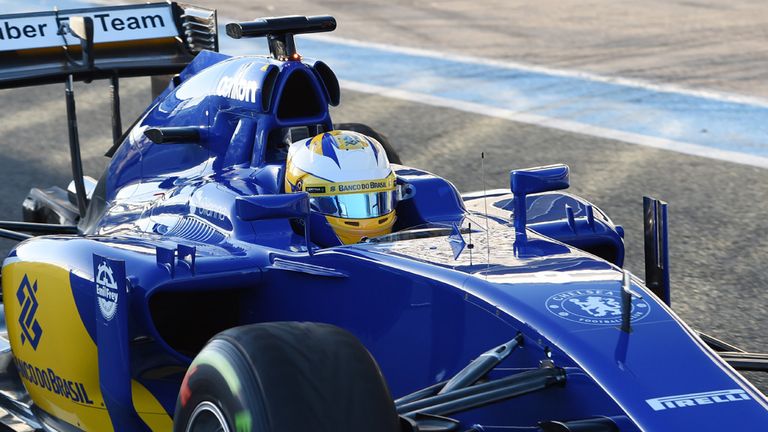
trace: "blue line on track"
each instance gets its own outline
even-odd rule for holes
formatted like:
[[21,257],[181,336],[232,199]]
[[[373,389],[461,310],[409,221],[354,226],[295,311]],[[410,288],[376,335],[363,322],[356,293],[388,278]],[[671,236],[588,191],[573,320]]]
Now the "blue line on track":
[[[296,43],[302,52],[325,61],[344,80],[384,87],[555,119],[561,119],[597,127],[763,157],[768,157],[768,106],[727,101],[706,97],[598,81],[587,78],[549,74],[511,67],[486,64],[423,56],[368,46],[363,47],[331,41],[303,38]],[[260,40],[256,47],[262,53],[266,44]],[[233,43],[225,42],[225,48]]]
[[[458,104],[471,104],[549,119],[561,120],[600,129],[666,141],[665,147],[674,150],[675,143],[692,144],[700,148],[731,152],[749,157],[768,158],[768,104],[747,103],[714,97],[701,96],[688,92],[664,91],[657,88],[616,83],[568,74],[550,73],[504,65],[414,53],[408,50],[365,44],[350,43],[336,39],[299,37],[297,42],[301,52],[327,62],[343,81],[390,89],[452,101]],[[0,0],[0,8],[6,13],[24,10],[46,10],[57,4],[62,8],[86,7],[89,3],[76,0],[35,0],[34,4]],[[263,40],[234,41],[226,36],[222,25],[220,39],[223,52],[236,54],[265,53],[267,43]]]

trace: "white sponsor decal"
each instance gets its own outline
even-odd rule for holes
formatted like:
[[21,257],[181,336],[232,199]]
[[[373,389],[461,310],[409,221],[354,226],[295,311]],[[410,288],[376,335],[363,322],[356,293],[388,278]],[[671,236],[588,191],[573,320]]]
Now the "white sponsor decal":
[[119,292],[117,284],[114,277],[112,268],[105,261],[98,266],[98,273],[96,277],[96,292],[100,311],[105,320],[110,321],[114,316],[117,309],[117,304],[119,297]]
[[259,87],[259,82],[255,80],[248,80],[239,75],[234,77],[228,76],[223,77],[219,82],[216,91],[217,95],[240,101],[246,101],[252,103],[256,103],[256,94]]
[[218,212],[213,210],[200,207],[191,206],[191,207],[193,213],[204,217],[210,219],[215,219],[223,221],[227,218],[222,212]]
[[[585,324],[600,325],[620,325],[622,320],[621,297],[619,290],[597,289],[583,289],[562,292],[549,297],[546,302],[547,309],[556,316],[568,320]],[[630,315],[632,321],[642,320],[650,311],[650,304],[641,298],[633,297],[631,306]]]
[[167,4],[149,7],[125,8],[96,8],[81,12],[61,11],[57,16],[54,12],[32,16],[10,16],[0,17],[0,51],[20,50],[61,46],[65,44],[76,45],[80,43],[79,39],[70,34],[68,28],[68,20],[70,16],[84,16],[93,18],[94,28],[94,43],[140,40],[178,36],[170,8]]
[[725,390],[669,396],[645,400],[655,412],[665,410],[715,404],[735,402],[751,400],[748,394],[742,389]]

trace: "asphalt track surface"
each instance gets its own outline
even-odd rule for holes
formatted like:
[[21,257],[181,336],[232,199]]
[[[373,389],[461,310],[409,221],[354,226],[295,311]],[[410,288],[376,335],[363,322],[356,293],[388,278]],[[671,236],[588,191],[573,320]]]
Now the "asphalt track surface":
[[[642,221],[642,195],[653,195],[670,202],[673,308],[689,325],[753,351],[768,351],[768,335],[763,331],[768,321],[768,234],[768,170],[629,144],[408,101],[344,90],[341,106],[332,110],[336,122],[363,122],[373,126],[388,136],[406,163],[447,177],[462,191],[508,187],[509,169],[563,162],[571,165],[571,191],[593,201],[626,229],[627,269],[643,276]],[[269,15],[330,13],[339,20],[338,36],[360,40],[543,65],[756,97],[768,97],[768,12],[763,1],[647,1],[641,2],[598,0],[587,2],[549,0],[514,4],[504,1],[469,2],[353,1],[282,1],[274,4],[239,1],[228,2],[196,1],[203,6],[218,7],[220,15],[244,20]],[[1,219],[19,219],[20,206],[30,186],[66,185],[70,179],[63,84],[0,92],[0,173]],[[101,156],[110,144],[108,88],[104,82],[76,86],[81,138],[86,173],[97,178],[107,161]],[[127,126],[149,101],[149,86],[146,78],[122,81],[123,119]],[[485,186],[480,175],[480,152],[486,152]],[[768,389],[768,380],[749,374],[764,392]],[[664,362],[664,351],[675,347],[659,346],[658,361]],[[4,251],[13,244],[3,241]]]

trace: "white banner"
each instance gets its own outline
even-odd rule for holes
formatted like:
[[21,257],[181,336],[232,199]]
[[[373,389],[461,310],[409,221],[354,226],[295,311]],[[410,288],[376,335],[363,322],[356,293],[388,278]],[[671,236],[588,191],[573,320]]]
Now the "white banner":
[[65,44],[78,45],[80,41],[69,33],[67,25],[69,16],[85,16],[93,18],[94,28],[94,43],[101,43],[173,37],[178,36],[169,3],[129,8],[111,8],[107,7],[95,8],[82,11],[64,11],[35,14],[24,14],[0,16],[0,51],[20,50],[61,46]]

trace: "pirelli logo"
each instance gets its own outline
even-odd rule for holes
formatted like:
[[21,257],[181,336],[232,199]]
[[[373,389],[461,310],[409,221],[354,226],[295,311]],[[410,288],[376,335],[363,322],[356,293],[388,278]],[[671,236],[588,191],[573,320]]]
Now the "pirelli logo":
[[669,396],[645,400],[654,411],[661,411],[669,409],[674,409],[698,406],[737,402],[751,400],[748,394],[742,389],[725,390],[697,393]]

